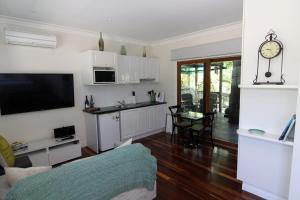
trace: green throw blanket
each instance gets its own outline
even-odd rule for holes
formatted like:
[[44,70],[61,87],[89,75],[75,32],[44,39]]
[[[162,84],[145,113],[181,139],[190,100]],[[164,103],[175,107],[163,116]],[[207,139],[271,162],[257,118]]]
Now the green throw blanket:
[[70,163],[43,173],[38,174],[22,179],[15,184],[6,196],[6,200],[108,200],[124,192],[137,188],[143,187],[153,191],[156,178],[156,173],[157,167],[156,160],[150,153],[149,149],[140,144],[133,144],[104,153],[81,161]]

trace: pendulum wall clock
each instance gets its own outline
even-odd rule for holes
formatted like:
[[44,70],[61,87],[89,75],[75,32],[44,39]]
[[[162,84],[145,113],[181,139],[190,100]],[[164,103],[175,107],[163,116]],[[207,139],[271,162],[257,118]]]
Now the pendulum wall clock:
[[[258,50],[257,71],[256,77],[255,78],[253,82],[254,85],[269,84],[283,85],[285,82],[282,72],[283,64],[283,44],[277,38],[277,36],[273,30],[270,30],[266,36],[265,35],[265,40],[260,46]],[[269,81],[273,74],[272,73],[272,63],[273,59],[278,56],[281,56],[280,75],[280,80],[274,82],[270,81]],[[261,56],[263,60],[264,59],[268,59],[267,60],[268,65],[263,77],[267,80],[263,82],[258,81],[259,76],[260,60]]]

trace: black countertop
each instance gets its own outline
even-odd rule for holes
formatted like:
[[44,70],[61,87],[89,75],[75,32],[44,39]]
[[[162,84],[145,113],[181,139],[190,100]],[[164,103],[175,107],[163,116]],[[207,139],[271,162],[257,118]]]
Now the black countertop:
[[119,111],[132,109],[144,107],[153,106],[157,105],[166,104],[166,102],[139,102],[141,103],[131,104],[127,104],[124,106],[115,106],[103,107],[97,108],[97,107],[92,110],[84,110],[82,111],[88,113],[93,114],[104,114],[108,113],[117,112]]

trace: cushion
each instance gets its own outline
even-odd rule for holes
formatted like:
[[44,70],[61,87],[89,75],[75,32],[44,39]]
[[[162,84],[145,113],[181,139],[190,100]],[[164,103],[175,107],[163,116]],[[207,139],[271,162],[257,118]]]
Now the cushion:
[[10,167],[14,166],[15,160],[15,156],[12,149],[10,145],[4,137],[0,135],[0,153],[2,157],[2,160],[0,157],[1,166],[6,167]]
[[53,167],[49,166],[43,166],[41,167],[37,167],[23,168],[11,167],[13,168],[7,167],[5,167],[5,172],[7,181],[10,186],[12,186],[19,180],[32,175],[47,171],[51,169]]
[[131,138],[127,140],[116,147],[117,148],[123,147],[128,145],[132,144],[133,139]]

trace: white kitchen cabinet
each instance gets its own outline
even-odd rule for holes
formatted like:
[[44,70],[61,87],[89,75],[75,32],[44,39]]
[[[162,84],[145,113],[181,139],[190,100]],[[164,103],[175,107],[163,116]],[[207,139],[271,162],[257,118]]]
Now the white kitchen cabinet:
[[141,63],[139,57],[130,56],[131,63],[130,67],[129,71],[130,69],[130,82],[135,83],[139,83],[140,81],[140,65]]
[[120,142],[120,113],[118,112],[114,112],[112,113],[102,114],[96,115],[98,114],[93,114],[85,113],[86,126],[87,138],[87,146],[93,150],[97,153],[110,149],[114,148],[116,144]]
[[93,68],[108,67],[116,69],[117,82],[120,84],[127,84],[140,83],[141,80],[147,80],[152,81],[159,82],[160,67],[159,60],[155,58],[149,58],[133,56],[118,55],[112,52],[98,51],[90,50],[82,53],[82,59],[81,76],[83,84],[88,85],[94,85],[94,79]]
[[118,83],[120,84],[135,83],[139,83],[140,81],[139,74],[140,76],[139,69],[140,64],[138,61],[137,57],[129,56],[124,56],[120,55],[119,57],[118,55]]
[[148,110],[147,115],[148,113],[148,122],[149,126],[148,127],[148,131],[151,131],[161,129],[165,127],[166,113],[166,106],[164,105],[156,105],[158,106],[153,106],[152,108]]
[[165,103],[160,105],[156,105],[150,106],[134,109],[122,111],[119,113],[121,113],[120,118],[121,116],[121,140],[127,139],[127,138],[139,136],[143,134],[157,131],[161,130],[165,127],[166,111],[166,107]]
[[114,148],[116,144],[120,142],[120,125],[119,120],[120,122],[120,116],[119,112],[113,112],[115,113],[111,113],[99,115],[98,120],[99,131],[98,135],[99,143],[99,150],[102,151],[108,150]]
[[136,136],[139,132],[139,114],[140,112],[138,107],[137,109],[135,109],[125,110],[120,112],[121,124],[121,140],[122,140]]
[[155,58],[149,58],[148,62],[149,74],[150,78],[154,79],[155,82],[159,82],[160,76],[160,67],[159,60]]
[[140,79],[147,79],[148,77],[147,73],[149,72],[147,72],[148,66],[148,59],[143,57],[139,57],[138,59],[140,71]]
[[86,113],[84,113],[85,120],[86,126],[87,142],[87,146],[94,151],[98,153],[99,149],[98,131],[98,119],[97,115]]
[[130,78],[130,57],[126,56],[119,55],[118,58],[118,83],[122,84],[127,83],[129,82]]
[[159,71],[160,69],[159,60],[155,58],[141,58],[140,63],[140,79],[149,80],[154,80],[155,82],[159,82]]
[[94,68],[103,67],[112,67],[114,68],[118,66],[118,58],[116,53],[110,52],[99,51],[89,50],[90,51],[83,52],[81,55],[81,76],[83,84],[88,85],[94,85],[94,76],[93,72]]
[[149,131],[149,110],[151,110],[147,107],[142,107],[144,108],[139,108],[139,117],[138,121],[139,127],[138,126],[139,130],[138,128],[139,131],[137,131],[141,134],[145,133]]
[[89,61],[90,62],[89,65],[95,67],[116,67],[117,65],[117,54],[112,52],[98,51],[88,51]]

